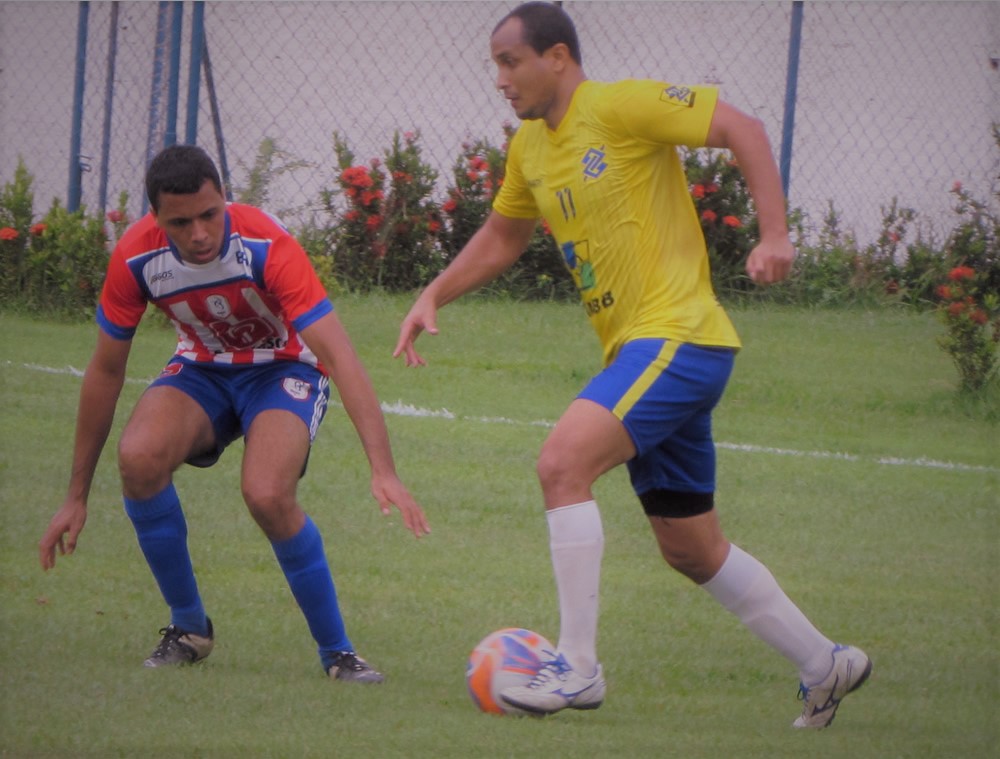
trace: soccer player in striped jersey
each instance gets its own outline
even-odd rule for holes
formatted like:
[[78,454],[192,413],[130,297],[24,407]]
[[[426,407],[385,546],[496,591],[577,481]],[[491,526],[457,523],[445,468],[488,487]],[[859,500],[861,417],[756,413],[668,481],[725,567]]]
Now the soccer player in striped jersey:
[[568,14],[552,3],[532,2],[515,7],[493,30],[490,52],[497,69],[496,85],[523,122],[510,144],[504,182],[486,222],[451,264],[421,294],[403,322],[394,356],[405,355],[407,366],[424,364],[413,343],[423,330],[436,335],[436,310],[502,273],[522,254],[541,216],[548,222],[604,350],[604,366],[566,410],[543,446],[537,466],[545,503],[561,621],[556,655],[529,685],[505,689],[501,697],[516,707],[546,715],[565,708],[595,709],[604,701],[605,680],[596,650],[599,580],[605,535],[591,486],[604,472],[624,463],[666,562],[702,587],[768,645],[789,659],[798,671],[804,707],[795,727],[824,727],[831,722],[841,698],[866,680],[872,663],[860,649],[834,644],[792,603],[763,564],[724,538],[714,506],[716,460],[710,418],[730,375],[739,338],[713,292],[704,238],[675,145],[722,148],[732,151],[748,183],[759,219],[760,239],[747,260],[747,273],[762,286],[786,278],[793,260],[780,178],[761,122],[719,99],[717,89],[650,80],[593,82],[584,75],[577,35]]
[[371,466],[371,490],[384,515],[396,506],[405,525],[418,537],[430,532],[425,514],[397,476],[386,426],[373,386],[303,248],[276,219],[256,208],[226,202],[218,171],[207,153],[194,146],[171,146],[158,153],[146,172],[146,190],[152,211],[127,230],[112,253],[97,313],[98,341],[82,380],[70,482],[65,500],[52,519],[38,546],[43,569],[54,567],[57,553],[73,553],[87,517],[88,496],[99,457],[109,434],[135,332],[149,302],[159,308],[174,324],[178,338],[175,354],[139,399],[122,433],[117,449],[125,509],[172,619],[145,665],[150,667],[197,662],[208,655],[214,646],[214,629],[202,601],[187,544],[187,524],[172,474],[184,463],[211,467],[230,443],[245,439],[240,485],[246,506],[268,540],[315,640],[323,670],[335,680],[380,683],[384,676],[358,655],[346,631],[319,529],[298,503],[296,491],[329,399],[332,379]]

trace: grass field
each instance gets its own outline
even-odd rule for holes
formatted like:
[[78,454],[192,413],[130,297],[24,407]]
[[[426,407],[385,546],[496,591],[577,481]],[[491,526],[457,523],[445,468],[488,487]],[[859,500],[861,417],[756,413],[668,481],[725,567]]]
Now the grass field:
[[[599,364],[598,347],[576,306],[465,300],[441,312],[441,336],[420,341],[430,366],[414,371],[389,357],[407,300],[372,296],[337,303],[387,409],[399,471],[428,512],[434,533],[418,542],[369,498],[365,462],[343,410],[333,406],[319,436],[299,494],[322,531],[352,638],[361,653],[388,674],[382,687],[354,687],[323,678],[306,628],[268,546],[241,504],[238,445],[210,472],[185,468],[176,475],[189,523],[191,551],[218,638],[214,655],[200,666],[164,671],[140,667],[168,618],[121,506],[112,447],[104,453],[92,494],[89,520],[76,553],[47,574],[38,567],[36,543],[65,492],[79,379],[94,341],[94,328],[0,314],[0,593],[0,757],[990,757],[1000,751],[997,569],[1000,565],[1000,430],[995,401],[956,402],[954,369],[933,342],[941,329],[932,317],[903,312],[733,311],[745,347],[716,420],[720,470],[717,502],[727,535],[766,563],[807,614],[831,637],[864,647],[876,662],[871,682],[845,702],[833,727],[820,733],[794,731],[796,674],[702,591],[664,566],[622,470],[611,473],[596,487],[606,532],[600,641],[610,697],[600,711],[562,713],[544,720],[489,717],[475,711],[464,689],[464,658],[479,639],[499,626],[527,626],[555,639],[559,623],[533,459],[551,423]],[[137,337],[116,433],[135,399],[172,350],[172,334],[152,323]]]

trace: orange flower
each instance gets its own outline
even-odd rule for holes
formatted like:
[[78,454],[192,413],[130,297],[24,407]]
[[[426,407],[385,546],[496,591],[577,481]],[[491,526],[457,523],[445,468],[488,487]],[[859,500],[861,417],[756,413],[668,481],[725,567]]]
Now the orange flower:
[[960,315],[965,311],[966,306],[962,301],[958,301],[949,305],[947,312],[949,316],[956,317]]
[[952,299],[952,294],[951,289],[946,285],[939,285],[936,291],[938,296],[943,299]]
[[448,214],[452,214],[457,208],[457,201],[453,198],[448,198],[442,205],[442,210]]
[[0,229],[0,240],[13,240],[18,238],[19,234],[17,230],[11,227],[4,227]]
[[735,228],[741,227],[742,223],[739,218],[731,215],[723,216],[722,222],[726,225]]
[[40,222],[31,226],[29,231],[32,235],[36,236],[40,236],[44,233],[47,228],[47,224]]
[[692,187],[691,192],[692,196],[697,199],[701,199],[705,197],[706,191],[705,185],[697,184]]
[[975,270],[967,266],[960,266],[952,269],[948,274],[948,278],[953,281],[959,281],[969,279],[973,279],[975,276]]
[[986,312],[978,308],[969,315],[970,320],[977,324],[981,325],[985,325],[988,320],[988,316]]
[[707,209],[701,213],[701,219],[706,222],[711,223],[715,222],[717,219],[717,215],[713,210]]

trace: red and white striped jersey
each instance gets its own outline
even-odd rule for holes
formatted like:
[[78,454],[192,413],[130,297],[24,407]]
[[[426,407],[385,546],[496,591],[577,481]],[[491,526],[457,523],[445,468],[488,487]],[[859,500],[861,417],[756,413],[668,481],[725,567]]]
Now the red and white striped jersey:
[[323,368],[299,336],[299,332],[334,309],[304,250],[279,221],[265,212],[251,206],[227,204],[222,255],[207,264],[195,265],[184,262],[165,233],[157,226],[151,213],[132,226],[119,241],[111,256],[97,314],[98,325],[112,338],[131,340],[149,302],[155,305],[173,321],[178,337],[176,355],[190,361],[219,365],[258,364],[279,360],[294,360]]

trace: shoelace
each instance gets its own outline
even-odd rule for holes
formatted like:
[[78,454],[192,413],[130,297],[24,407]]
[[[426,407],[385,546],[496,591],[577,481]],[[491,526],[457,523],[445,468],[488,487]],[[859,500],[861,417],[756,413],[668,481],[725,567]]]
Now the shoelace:
[[528,687],[533,688],[543,687],[554,679],[565,680],[565,674],[572,669],[568,664],[565,659],[561,657],[545,662],[539,671],[529,684]]

